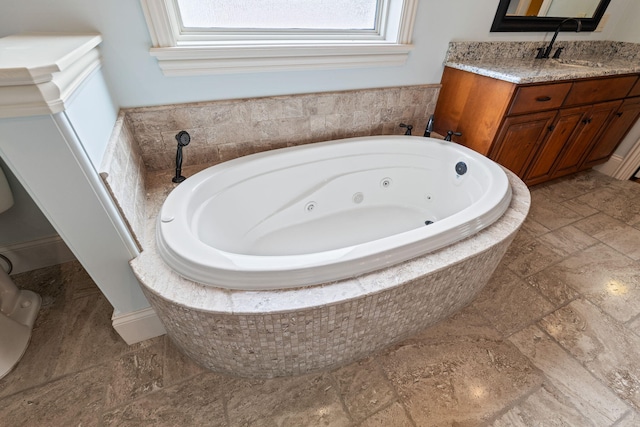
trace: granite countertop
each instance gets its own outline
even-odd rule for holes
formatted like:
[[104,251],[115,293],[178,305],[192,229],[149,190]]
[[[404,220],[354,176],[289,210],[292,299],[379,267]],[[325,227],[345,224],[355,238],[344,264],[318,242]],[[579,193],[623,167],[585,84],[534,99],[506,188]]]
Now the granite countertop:
[[553,47],[565,47],[560,59],[535,59],[536,49],[545,43],[487,42],[457,42],[450,44],[445,66],[475,73],[481,75],[514,83],[521,84],[626,74],[640,73],[640,44],[608,42],[570,42],[558,43]]

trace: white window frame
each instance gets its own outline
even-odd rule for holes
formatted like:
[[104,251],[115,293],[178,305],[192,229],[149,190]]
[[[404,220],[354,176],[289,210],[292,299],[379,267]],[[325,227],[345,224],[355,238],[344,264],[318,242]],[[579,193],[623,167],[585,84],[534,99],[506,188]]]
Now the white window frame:
[[411,41],[418,0],[388,0],[381,17],[379,28],[374,31],[355,34],[345,31],[257,31],[196,32],[181,28],[181,22],[175,0],[141,0],[143,9],[153,44],[149,54],[157,58],[164,75],[175,76],[248,72],[283,71],[311,69],[328,69],[403,65],[413,47]]

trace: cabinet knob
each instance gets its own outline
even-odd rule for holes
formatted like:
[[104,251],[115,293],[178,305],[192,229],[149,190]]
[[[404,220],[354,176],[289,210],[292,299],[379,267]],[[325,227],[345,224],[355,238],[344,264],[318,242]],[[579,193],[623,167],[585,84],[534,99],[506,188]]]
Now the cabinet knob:
[[616,113],[617,118],[618,117],[621,117],[623,114],[623,112],[620,112]]
[[548,125],[548,130],[551,131],[553,131],[554,130],[556,126],[554,125],[550,125],[549,127]]
[[538,96],[540,97],[536,97],[536,101],[541,102],[547,102],[551,100],[552,98],[548,96]]
[[588,119],[583,119],[582,122],[584,124],[588,124],[592,122],[592,119],[590,118],[586,118]]

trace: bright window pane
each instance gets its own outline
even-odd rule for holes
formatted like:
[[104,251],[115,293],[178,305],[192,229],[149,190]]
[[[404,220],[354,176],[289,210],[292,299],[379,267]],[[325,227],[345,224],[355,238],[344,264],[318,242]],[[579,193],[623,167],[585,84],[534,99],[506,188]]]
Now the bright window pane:
[[177,0],[184,28],[244,28],[267,29],[299,29],[322,30],[334,29],[339,30],[371,30],[375,28],[375,24],[378,0]]

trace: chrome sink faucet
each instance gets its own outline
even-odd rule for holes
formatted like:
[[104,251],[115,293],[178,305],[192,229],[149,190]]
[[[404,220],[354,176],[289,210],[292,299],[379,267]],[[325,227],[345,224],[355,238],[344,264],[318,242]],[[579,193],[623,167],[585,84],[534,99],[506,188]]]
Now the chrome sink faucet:
[[[567,18],[562,21],[558,26],[549,44],[546,48],[542,47],[537,49],[538,53],[537,54],[536,59],[544,59],[548,58],[553,48],[553,45],[560,31],[565,23],[569,21],[575,21],[577,25],[576,32],[580,32],[582,28],[582,23],[580,19],[572,18]],[[553,58],[558,58],[563,48],[559,48],[554,54]]]

